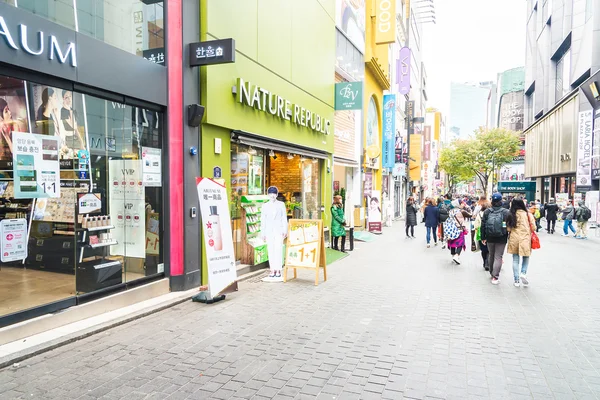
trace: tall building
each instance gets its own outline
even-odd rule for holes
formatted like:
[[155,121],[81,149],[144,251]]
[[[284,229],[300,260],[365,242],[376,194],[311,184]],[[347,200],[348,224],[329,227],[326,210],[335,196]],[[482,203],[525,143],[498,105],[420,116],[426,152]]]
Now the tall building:
[[487,113],[487,108],[488,96],[493,82],[469,83],[463,83],[451,82],[451,89],[450,107],[449,124],[449,140],[462,139],[468,139],[478,127],[486,126],[488,118]]
[[545,200],[551,197],[558,197],[563,203],[581,193],[598,189],[598,180],[600,173],[599,134],[593,134],[600,124],[596,116],[600,107],[599,83],[600,53],[600,38],[596,33],[600,28],[600,5],[597,1],[581,0],[527,0],[527,8],[525,88],[525,116],[524,131],[526,138],[525,175],[537,181],[537,195]]

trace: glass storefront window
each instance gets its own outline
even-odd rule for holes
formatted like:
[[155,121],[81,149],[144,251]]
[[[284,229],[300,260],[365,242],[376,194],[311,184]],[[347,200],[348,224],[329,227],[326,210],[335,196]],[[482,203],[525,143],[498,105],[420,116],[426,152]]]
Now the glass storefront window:
[[163,114],[159,112],[134,107],[63,89],[0,76],[0,299],[0,316],[157,274],[163,273],[162,234],[163,230],[162,167]]
[[29,11],[44,18],[102,41],[123,50],[162,65],[165,65],[164,16],[164,1],[148,0],[22,0],[16,2],[12,0],[0,0],[7,3]]

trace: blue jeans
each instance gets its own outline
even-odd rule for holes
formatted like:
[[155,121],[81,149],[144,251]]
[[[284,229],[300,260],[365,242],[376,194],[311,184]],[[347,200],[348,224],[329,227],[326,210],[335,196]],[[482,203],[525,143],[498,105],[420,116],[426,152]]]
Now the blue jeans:
[[[513,254],[513,271],[514,279],[515,281],[519,281],[519,275],[520,277],[519,270],[520,256],[517,254]],[[529,261],[529,257],[527,256],[523,256],[522,259],[522,264],[520,273],[526,276],[528,267]]]
[[437,236],[436,227],[426,227],[426,236],[427,244],[430,244],[431,236],[433,233],[434,242],[437,243]]
[[569,232],[569,228],[572,232],[572,233],[576,233],[576,231],[574,227],[573,226],[573,221],[571,220],[565,220],[563,226],[563,233],[567,236]]

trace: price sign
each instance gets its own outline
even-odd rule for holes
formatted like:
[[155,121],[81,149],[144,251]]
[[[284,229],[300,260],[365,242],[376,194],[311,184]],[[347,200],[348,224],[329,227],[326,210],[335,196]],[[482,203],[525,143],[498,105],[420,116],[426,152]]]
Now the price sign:
[[323,267],[324,277],[326,281],[325,244],[324,246],[323,224],[322,220],[307,220],[291,219],[288,225],[288,235],[286,249],[286,255],[284,271],[284,281],[287,281],[287,272],[288,268],[294,268],[294,278],[298,277],[295,269],[299,268],[315,270],[315,284],[318,285],[319,271]]
[[18,132],[13,132],[13,163],[14,185],[14,198],[56,198],[60,197],[60,173],[59,150],[59,138],[46,135],[42,135]]

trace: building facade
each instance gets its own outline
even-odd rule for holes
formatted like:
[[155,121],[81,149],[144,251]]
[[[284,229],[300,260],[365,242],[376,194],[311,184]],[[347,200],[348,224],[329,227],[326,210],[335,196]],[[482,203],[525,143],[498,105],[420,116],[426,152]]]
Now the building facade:
[[451,89],[450,107],[449,122],[449,140],[462,139],[468,139],[480,127],[486,127],[488,120],[488,98],[493,82],[469,83],[463,83],[451,82]]
[[526,138],[525,175],[537,181],[537,195],[546,201],[549,197],[572,198],[577,194],[598,190],[598,162],[597,138],[595,149],[593,139],[595,117],[597,106],[597,75],[600,65],[600,54],[598,39],[594,33],[599,27],[597,16],[600,11],[598,2],[581,0],[568,1],[528,0],[527,38],[525,80],[525,105],[524,130]]
[[169,224],[177,217],[170,205],[170,179],[164,167],[171,161],[167,119],[166,16],[162,1],[101,1],[94,3],[65,1],[0,2],[0,22],[3,38],[0,54],[0,127],[2,134],[0,227],[2,252],[0,274],[0,327],[90,301],[104,295],[121,291],[171,275]]

